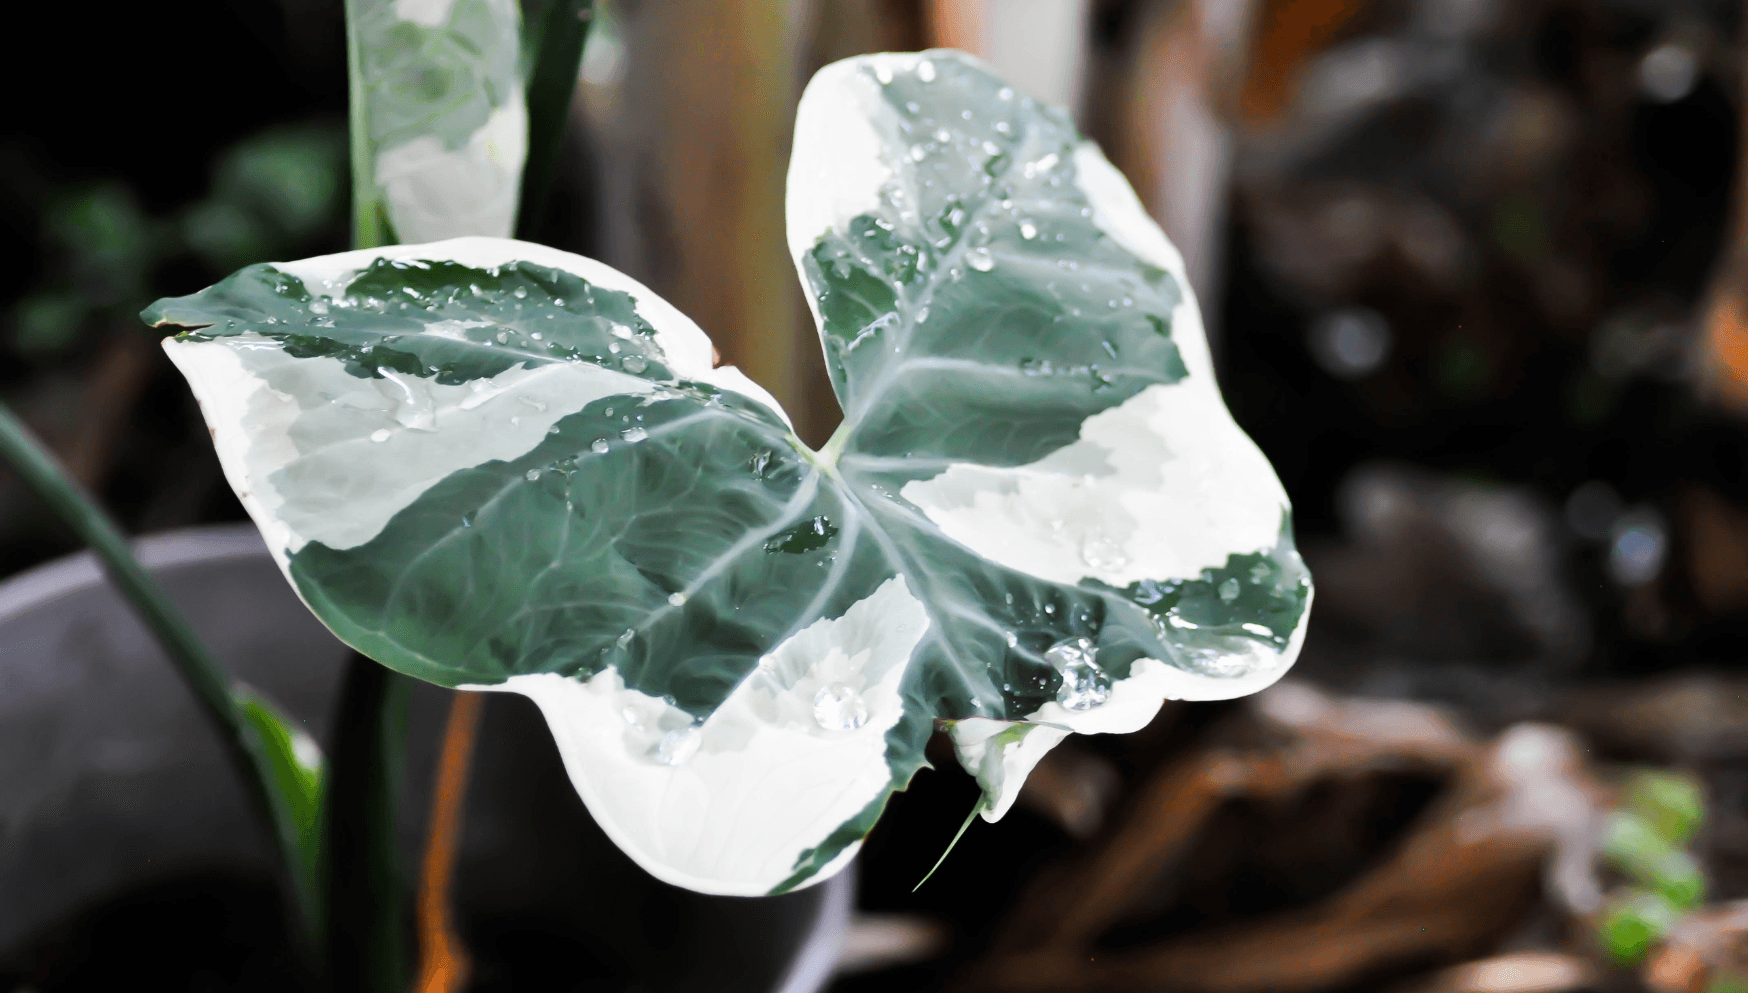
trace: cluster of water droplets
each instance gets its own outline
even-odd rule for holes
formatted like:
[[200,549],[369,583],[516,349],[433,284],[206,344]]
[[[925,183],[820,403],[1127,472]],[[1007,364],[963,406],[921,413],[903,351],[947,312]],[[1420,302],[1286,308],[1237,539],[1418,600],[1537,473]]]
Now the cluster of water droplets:
[[1045,651],[1044,658],[1061,676],[1061,684],[1056,697],[1059,704],[1070,710],[1079,711],[1089,710],[1107,702],[1111,693],[1112,679],[1097,663],[1098,647],[1091,639],[1084,637],[1071,637],[1056,642]]

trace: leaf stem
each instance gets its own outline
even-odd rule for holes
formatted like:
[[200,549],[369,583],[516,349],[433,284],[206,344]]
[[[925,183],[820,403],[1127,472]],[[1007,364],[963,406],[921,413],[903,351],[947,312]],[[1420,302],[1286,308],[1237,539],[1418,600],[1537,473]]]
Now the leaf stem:
[[563,139],[568,110],[576,90],[580,64],[593,14],[593,0],[547,0],[543,22],[539,32],[538,52],[529,73],[526,97],[529,127],[528,151],[521,180],[519,209],[516,230],[517,237],[527,240],[538,234]]
[[818,452],[818,463],[824,468],[835,467],[854,430],[851,420],[846,417]]
[[297,798],[275,797],[270,756],[252,737],[245,715],[229,689],[226,676],[165,592],[141,567],[119,528],[84,490],[64,472],[51,455],[7,406],[0,402],[0,454],[22,477],[28,485],[96,553],[108,576],[181,674],[217,733],[258,815],[269,826],[283,876],[288,879],[306,949],[313,949],[318,907],[298,872],[302,861],[297,850],[298,828],[291,814]]
[[392,241],[385,225],[370,154],[368,103],[363,64],[363,44],[360,37],[361,14],[359,0],[346,0],[345,7],[348,76],[349,80],[349,137],[352,192],[354,248],[376,248]]
[[365,656],[354,653],[346,669],[339,702],[325,794],[323,861],[328,975],[334,993],[405,993],[407,960],[402,881],[397,858],[397,806],[408,680]]
[[913,888],[913,894],[937,871],[965,833],[969,826],[978,815],[987,808],[986,798],[980,797],[938,860]]
[[485,696],[482,692],[457,691],[452,694],[433,797],[428,838],[421,872],[417,910],[421,962],[419,978],[414,988],[417,993],[459,993],[466,985],[472,968],[466,947],[456,933],[452,904],[453,876],[460,845],[471,762]]

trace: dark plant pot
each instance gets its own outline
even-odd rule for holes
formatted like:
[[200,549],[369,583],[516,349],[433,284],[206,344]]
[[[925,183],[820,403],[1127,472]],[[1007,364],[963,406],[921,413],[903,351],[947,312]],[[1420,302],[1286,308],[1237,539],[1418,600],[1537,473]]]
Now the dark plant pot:
[[[277,903],[268,884],[268,845],[212,732],[179,677],[86,553],[23,572],[0,587],[0,978],[41,990],[101,987],[114,975],[130,986],[246,988],[284,972]],[[520,696],[489,695],[474,763],[457,883],[458,917],[476,963],[474,989],[816,991],[827,981],[853,898],[851,873],[784,897],[749,899],[704,896],[662,884],[638,868],[599,831],[575,795],[538,711]],[[250,526],[218,526],[159,535],[139,542],[138,552],[233,675],[263,691],[325,743],[341,670],[349,654],[300,604]],[[447,693],[420,683],[413,694],[401,825],[405,872],[417,865]],[[182,960],[165,943],[186,945]]]

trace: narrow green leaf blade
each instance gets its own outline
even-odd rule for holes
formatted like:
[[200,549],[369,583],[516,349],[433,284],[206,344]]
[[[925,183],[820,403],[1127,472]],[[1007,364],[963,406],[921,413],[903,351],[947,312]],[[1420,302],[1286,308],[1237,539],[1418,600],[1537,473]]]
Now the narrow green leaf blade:
[[275,807],[274,827],[282,834],[279,847],[291,857],[287,870],[292,882],[294,899],[312,952],[321,946],[324,925],[320,899],[322,852],[321,826],[324,785],[324,760],[320,747],[309,734],[259,691],[239,683],[232,691],[245,727],[246,741],[269,784],[268,797]]

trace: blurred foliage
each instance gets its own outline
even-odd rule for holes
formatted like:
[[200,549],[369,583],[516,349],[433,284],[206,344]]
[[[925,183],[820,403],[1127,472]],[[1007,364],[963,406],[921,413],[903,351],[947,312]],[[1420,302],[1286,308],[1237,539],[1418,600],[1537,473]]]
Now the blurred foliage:
[[[1693,776],[1679,772],[1643,769],[1630,773],[1621,792],[1621,806],[1611,813],[1604,829],[1601,850],[1608,865],[1632,882],[1612,895],[1597,923],[1598,939],[1611,959],[1623,966],[1638,966],[1684,917],[1704,904],[1708,879],[1696,858],[1687,849],[1706,820],[1706,801],[1702,784]],[[1732,977],[1723,977],[1719,983],[1736,983]],[[1736,988],[1714,984],[1713,989]]]
[[137,324],[137,311],[163,290],[165,270],[193,266],[188,283],[209,282],[251,262],[308,255],[339,225],[345,205],[345,133],[337,123],[320,122],[276,127],[249,136],[221,152],[212,166],[206,195],[156,217],[145,209],[134,189],[123,179],[105,179],[74,186],[51,196],[41,214],[38,276],[13,309],[10,347],[22,358],[46,362],[76,354],[89,335]]

